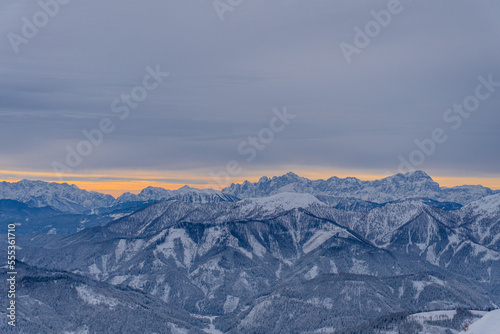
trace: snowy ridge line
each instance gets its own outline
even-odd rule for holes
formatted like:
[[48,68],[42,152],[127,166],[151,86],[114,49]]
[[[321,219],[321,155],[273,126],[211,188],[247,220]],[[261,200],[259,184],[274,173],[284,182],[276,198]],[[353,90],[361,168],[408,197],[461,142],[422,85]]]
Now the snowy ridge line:
[[[264,176],[258,182],[252,183],[246,181],[240,184],[233,184],[221,190],[192,188],[188,186],[184,186],[176,190],[170,190],[158,187],[148,187],[142,190],[139,194],[125,193],[116,199],[111,196],[93,191],[87,191],[66,183],[61,183],[24,180],[10,183],[5,181],[0,183],[0,199],[11,199],[37,207],[49,206],[64,212],[79,213],[92,212],[96,209],[113,207],[128,203],[155,202],[171,199],[201,203],[226,202],[233,202],[241,199],[266,197],[286,192],[308,194],[316,196],[333,196],[341,198],[348,198],[377,203],[385,203],[397,200],[416,198],[426,198],[442,202],[458,203],[464,205],[490,195],[500,194],[500,190],[493,190],[479,185],[473,186],[441,187],[424,172],[418,171],[404,174],[398,174],[375,181],[363,181],[352,177],[344,178],[332,177],[326,180],[309,180],[290,172],[281,176],[270,178]],[[488,210],[488,207],[477,207],[476,210]],[[496,204],[493,198],[491,206]]]

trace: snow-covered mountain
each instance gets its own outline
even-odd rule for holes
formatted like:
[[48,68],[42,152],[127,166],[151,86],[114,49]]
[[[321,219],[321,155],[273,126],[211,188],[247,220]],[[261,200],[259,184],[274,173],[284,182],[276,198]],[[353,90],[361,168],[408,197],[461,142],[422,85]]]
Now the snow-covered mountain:
[[116,199],[115,206],[121,203],[134,202],[155,202],[163,200],[177,200],[200,203],[208,203],[226,201],[236,201],[240,199],[213,189],[200,189],[192,188],[186,185],[176,190],[169,190],[158,187],[148,187],[142,190],[139,194],[125,193]]
[[103,225],[113,220],[113,216],[105,215],[85,215],[73,213],[67,213],[59,211],[50,207],[33,207],[27,204],[12,200],[0,200],[0,224],[3,226],[13,223],[17,223],[16,234],[48,233],[52,234],[59,233],[71,234],[88,227]]
[[58,183],[38,181],[22,180],[22,181],[11,183],[5,181],[0,183],[0,199],[9,199],[18,201],[32,206],[39,207],[49,206],[60,211],[74,213],[82,213],[98,207],[109,207],[114,203],[115,199],[110,195],[103,194],[96,192],[83,190],[74,185],[70,185],[66,183]]
[[239,198],[264,197],[283,192],[309,193],[315,195],[327,195],[341,197],[349,197],[377,203],[383,203],[401,199],[405,199],[418,197],[431,199],[443,202],[453,202],[463,204],[498,192],[482,186],[460,186],[451,188],[441,187],[435,182],[424,171],[417,171],[404,174],[397,174],[380,180],[370,181],[362,181],[356,178],[350,177],[342,179],[337,177],[333,177],[326,180],[309,180],[290,172],[284,175],[271,178],[263,177],[256,183],[246,181],[241,184],[233,184],[221,191]]
[[314,195],[326,203],[338,208],[359,211],[365,211],[384,203],[411,198],[418,198],[430,201],[436,201],[449,208],[457,208],[473,201],[499,192],[480,186],[461,186],[450,188],[441,187],[422,171],[418,171],[410,173],[399,174],[376,181],[363,181],[350,177],[343,179],[333,177],[326,180],[309,180],[290,172],[284,175],[271,178],[263,177],[256,183],[246,181],[241,184],[233,184],[221,191],[210,189],[198,189],[187,186],[182,187],[177,190],[170,190],[157,187],[148,187],[142,190],[139,194],[125,193],[116,199],[109,195],[83,190],[74,185],[37,181],[22,180],[14,183],[0,182],[0,199],[11,199],[37,207],[50,206],[62,212],[75,213],[91,213],[95,210],[100,211],[104,208],[131,206],[141,203],[145,205],[164,200],[177,200],[200,203],[209,203],[225,201],[238,201],[239,199],[265,197],[285,192],[304,193]]
[[[16,282],[16,299],[17,323],[15,327],[8,325],[6,320],[0,323],[0,333],[27,333],[46,334],[77,333],[81,334],[100,333],[104,334],[127,333],[143,333],[200,334],[207,333],[201,329],[209,327],[208,322],[194,317],[184,310],[170,306],[159,299],[131,288],[117,287],[105,282],[98,282],[90,278],[62,271],[53,271],[32,267],[22,263],[17,263],[18,274]],[[3,279],[0,283],[0,290],[6,297],[8,289],[7,281]],[[0,315],[8,320],[5,308],[1,308]]]
[[466,330],[459,333],[462,334],[498,334],[500,331],[500,310],[494,310],[486,314],[480,319],[472,324],[473,325],[468,326]]
[[[455,310],[451,309],[440,310],[410,314],[406,312],[400,312],[386,315],[369,322],[356,327],[333,332],[337,334],[404,334],[458,334],[464,326],[467,326],[477,321],[488,312],[484,311],[459,309]],[[321,333],[332,333],[326,327]]]
[[110,211],[102,209],[111,208],[123,208],[129,206],[134,206],[138,203],[144,203],[143,206],[163,200],[177,200],[201,203],[207,203],[223,201],[235,201],[240,200],[232,195],[225,194],[220,191],[209,189],[200,189],[192,188],[186,185],[177,190],[169,190],[157,187],[148,187],[142,190],[139,194],[125,193],[116,199],[111,196],[93,191],[87,191],[79,188],[75,185],[70,185],[65,183],[61,183],[38,181],[22,180],[22,181],[11,183],[5,181],[0,183],[0,200],[5,199],[13,200],[27,204],[34,207],[43,207],[48,206],[53,208],[62,212],[80,214],[93,214],[95,210],[97,212]]
[[49,206],[38,207],[29,205],[18,201],[4,199],[0,201],[0,224],[4,226],[15,222],[17,226],[16,231],[17,235],[44,233],[55,234],[72,234],[89,227],[104,225],[112,221],[130,214],[144,207],[145,203],[128,203],[124,207],[117,206],[109,208],[97,210],[93,210],[85,214],[77,213],[63,212],[55,209]]
[[[28,277],[22,277],[26,306],[20,307],[28,319],[43,318],[43,325],[49,324],[56,331],[92,331],[82,325],[90,314],[103,314],[99,321],[109,317],[121,323],[135,304],[141,305],[140,314],[145,318],[153,317],[151,328],[159,328],[163,319],[170,327],[155,332],[196,333],[200,330],[216,333],[330,333],[335,330],[339,333],[458,333],[463,322],[477,319],[477,314],[464,311],[498,308],[500,301],[500,194],[486,188],[476,187],[441,188],[424,173],[417,172],[369,182],[352,179],[335,179],[311,181],[292,174],[229,187],[223,191],[201,190],[185,187],[175,191],[150,187],[137,194],[126,194],[99,207],[88,206],[89,214],[63,213],[52,208],[34,207],[51,201],[30,188],[47,187],[51,194],[64,194],[57,184],[30,185],[20,198],[28,203],[34,193],[40,201],[27,204],[12,200],[0,200],[1,221],[22,220],[21,228],[34,219],[45,233],[48,225],[42,219],[55,220],[50,224],[74,224],[78,217],[114,220],[103,226],[90,227],[69,235],[42,234],[17,237],[19,259],[27,263]],[[84,310],[80,320],[65,323],[73,306]],[[41,328],[40,322],[31,320],[23,325],[26,332]],[[455,311],[451,318],[432,319],[433,312]],[[174,316],[162,319],[158,313],[175,311],[180,311]],[[36,305],[44,305],[40,314]]]
[[460,211],[461,212],[462,226],[470,232],[473,239],[486,246],[497,251],[500,251],[500,194],[488,196],[464,206]]
[[46,235],[19,241],[22,248],[22,259],[31,265],[52,270],[67,271],[116,286],[132,288],[193,314],[218,316],[213,324],[223,333],[267,333],[314,332],[323,329],[352,327],[388,314],[405,311],[410,312],[463,308],[481,309],[500,305],[500,253],[484,244],[490,239],[483,234],[483,240],[474,237],[470,212],[477,212],[480,217],[498,214],[494,194],[453,211],[447,211],[418,199],[403,200],[361,211],[347,211],[336,208],[309,194],[279,193],[270,197],[250,198],[234,202],[197,203],[173,200],[159,202],[104,226],[87,229],[68,237]]

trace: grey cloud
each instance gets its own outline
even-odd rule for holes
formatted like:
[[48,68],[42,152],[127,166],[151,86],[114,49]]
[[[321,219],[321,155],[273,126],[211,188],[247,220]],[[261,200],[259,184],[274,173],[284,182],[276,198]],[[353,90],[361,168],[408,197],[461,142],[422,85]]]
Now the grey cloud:
[[[486,1],[443,3],[427,1],[401,1],[405,9],[350,63],[346,63],[338,44],[344,41],[352,44],[355,26],[362,26],[371,19],[370,10],[385,9],[388,1],[245,1],[221,22],[209,1],[150,1],[144,4],[133,1],[99,1],[69,2],[16,56],[5,36],[10,31],[19,32],[22,16],[30,17],[39,7],[29,2],[4,1],[0,6],[2,14],[0,49],[0,138],[4,144],[0,147],[1,169],[14,168],[50,170],[51,163],[64,157],[66,145],[74,145],[83,138],[80,131],[94,127],[103,116],[112,118],[117,127],[78,169],[112,168],[149,169],[221,168],[229,160],[246,161],[237,152],[238,144],[264,127],[272,116],[271,108],[285,105],[299,116],[251,163],[243,163],[248,168],[271,168],[288,164],[380,170],[397,169],[398,155],[407,155],[415,148],[414,139],[424,139],[436,127],[447,127],[442,118],[445,110],[474,92],[478,75],[492,74],[499,82],[498,60],[500,53],[499,24],[494,15],[500,10],[500,5]],[[421,168],[460,173],[498,175],[499,156],[490,150],[500,142],[500,89],[456,131],[450,131],[448,141],[440,146]],[[109,109],[112,101],[141,82],[146,68],[158,64],[172,75],[122,122]]]

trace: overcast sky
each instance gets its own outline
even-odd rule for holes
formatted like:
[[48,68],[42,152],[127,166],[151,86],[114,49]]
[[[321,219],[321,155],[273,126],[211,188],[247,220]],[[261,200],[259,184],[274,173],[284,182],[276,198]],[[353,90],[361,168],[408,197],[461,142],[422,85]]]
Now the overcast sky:
[[[235,160],[243,169],[240,176],[264,174],[268,171],[308,170],[341,171],[370,174],[390,174],[398,171],[400,156],[408,160],[418,147],[414,141],[431,138],[433,130],[440,127],[447,139],[415,167],[436,175],[500,178],[500,86],[492,92],[483,87],[481,93],[490,93],[468,117],[453,121],[443,119],[447,109],[475,94],[479,76],[500,82],[500,3],[492,1],[402,1],[386,26],[372,34],[369,45],[352,54],[348,63],[340,46],[343,42],[355,47],[355,26],[365,31],[365,25],[375,19],[370,12],[387,9],[393,1],[283,1],[246,0],[224,12],[215,10],[212,0],[152,0],[148,1],[114,0],[72,0],[60,7],[53,17],[43,14],[37,1],[5,0],[0,3],[0,170],[4,179],[18,173],[54,173],[54,161],[64,164],[68,146],[75,148],[84,137],[82,131],[98,128],[102,118],[110,118],[115,129],[67,175],[101,174],[111,176],[112,171],[140,171],[163,176],[167,181],[196,184],[205,182],[209,172],[223,170],[228,161]],[[122,120],[112,109],[111,102],[143,83],[148,68],[157,67],[171,74]],[[237,151],[239,145],[269,126],[274,114],[272,109],[286,107],[287,113],[297,115],[250,161]],[[37,34],[26,39],[26,21],[41,25]]]

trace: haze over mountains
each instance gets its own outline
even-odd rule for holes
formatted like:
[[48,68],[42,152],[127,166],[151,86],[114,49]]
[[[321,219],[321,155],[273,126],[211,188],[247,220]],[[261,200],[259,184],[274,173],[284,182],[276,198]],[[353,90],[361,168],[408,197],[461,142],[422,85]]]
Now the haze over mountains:
[[[123,327],[112,327],[124,333],[137,333],[126,325],[127,308],[139,306],[141,317],[151,319],[151,327],[145,325],[144,333],[299,333],[420,333],[459,333],[463,323],[476,321],[480,316],[460,309],[489,310],[500,306],[500,192],[480,186],[440,187],[424,172],[413,172],[374,181],[363,181],[353,178],[310,181],[292,173],[231,186],[219,191],[184,188],[174,191],[149,187],[137,195],[125,194],[117,199],[65,185],[25,181],[1,184],[1,216],[17,205],[17,218],[32,215],[19,226],[28,235],[19,238],[19,258],[23,263],[21,285],[23,326],[39,333],[84,332],[113,333],[104,327],[105,317],[111,317]],[[67,225],[80,224],[74,231],[46,229],[58,221],[56,212],[67,217],[94,218],[93,228],[73,220]],[[447,321],[409,314],[444,310],[456,310]],[[51,297],[55,290],[64,290],[66,298],[56,299]],[[84,308],[84,315],[80,318],[67,310]]]

